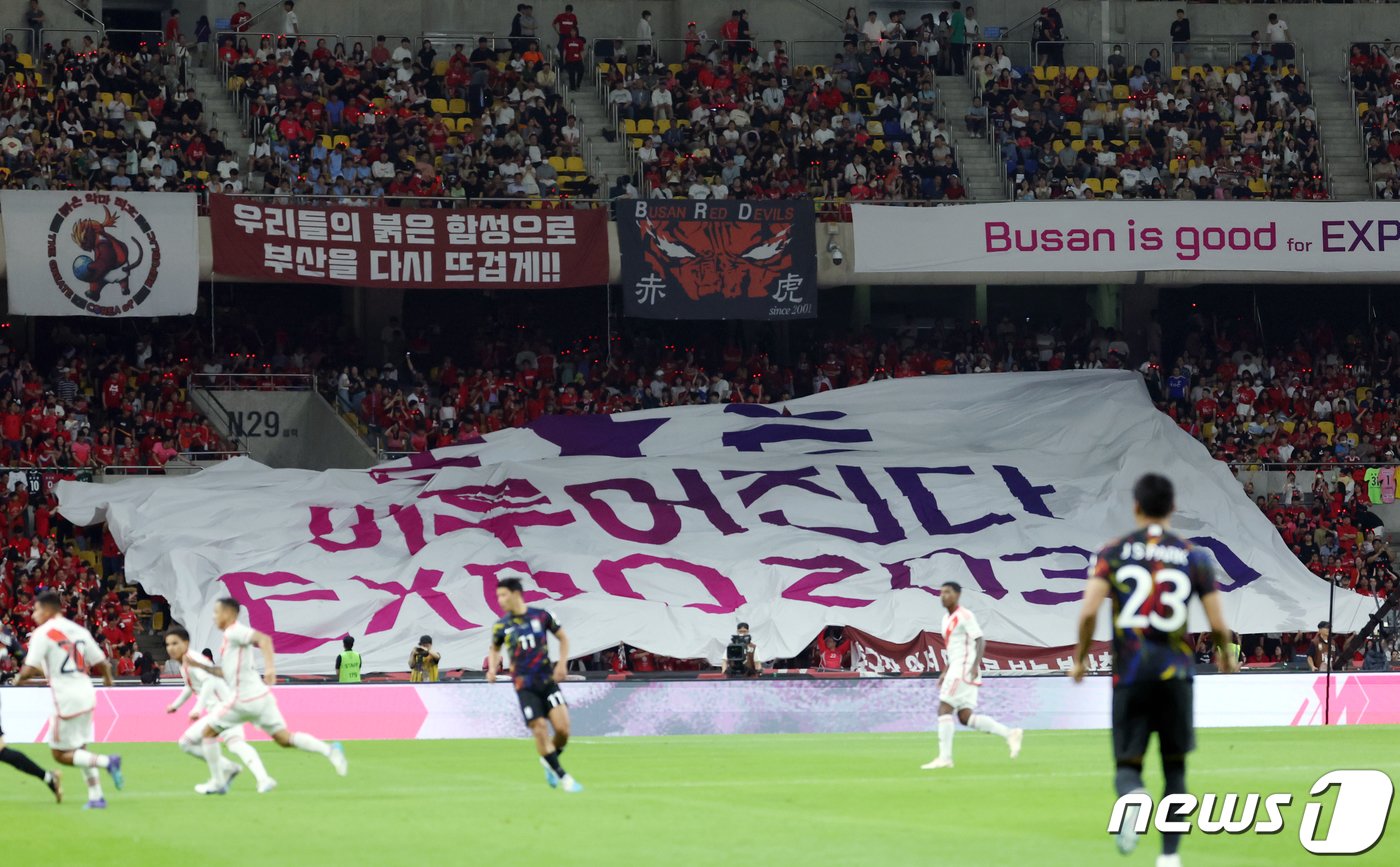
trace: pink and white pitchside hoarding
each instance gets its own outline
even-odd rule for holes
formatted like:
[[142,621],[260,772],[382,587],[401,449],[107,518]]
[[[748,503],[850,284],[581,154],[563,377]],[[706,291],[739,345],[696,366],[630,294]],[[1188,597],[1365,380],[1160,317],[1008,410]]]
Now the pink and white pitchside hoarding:
[[[564,684],[575,735],[592,737],[702,734],[919,732],[936,727],[938,685],[934,678],[882,679],[861,678],[828,680],[592,682]],[[284,686],[275,688],[281,709],[292,725],[335,740],[491,738],[524,736],[518,704],[510,685],[478,683]],[[1312,674],[1244,674],[1196,679],[1195,723],[1202,727],[1346,725],[1400,723],[1400,674],[1351,674],[1332,677],[1329,715],[1328,678]],[[1105,729],[1110,723],[1110,679],[1096,676],[1077,686],[1066,677],[989,677],[979,699],[980,708],[1010,724],[1033,729]],[[173,742],[189,725],[185,715],[164,712],[178,691],[173,687],[99,688],[95,725],[99,742]],[[46,688],[5,690],[3,707],[6,737],[13,742],[41,742],[47,734],[54,708]]]
[[1098,202],[1051,208],[1030,203],[986,204],[944,208],[917,208],[852,205],[856,273],[937,272],[1116,272],[1202,270],[1320,273],[1349,272],[1392,272],[1400,269],[1400,216],[1389,204],[1377,202],[1292,202],[1269,206],[1245,202]]

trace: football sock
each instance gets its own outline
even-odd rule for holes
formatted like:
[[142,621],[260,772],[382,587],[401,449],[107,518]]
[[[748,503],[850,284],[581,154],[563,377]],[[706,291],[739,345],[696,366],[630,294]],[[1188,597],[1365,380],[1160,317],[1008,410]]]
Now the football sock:
[[329,756],[331,752],[330,746],[312,735],[303,732],[299,732],[292,735],[290,741],[292,746],[300,750],[311,752],[324,756]]
[[90,767],[84,767],[83,773],[88,789],[88,796],[90,801],[99,800],[103,798],[103,792],[100,781],[100,774],[96,768]]
[[[1162,761],[1165,780],[1164,795],[1187,793],[1184,759],[1180,759]],[[1179,833],[1162,833],[1162,854],[1171,855],[1177,852],[1183,835]]]
[[1115,778],[1115,789],[1119,796],[1143,789],[1141,766],[1129,764],[1118,764]]
[[180,749],[190,755],[202,761],[204,760],[204,754],[201,743],[182,739],[177,742]]
[[1010,733],[1010,729],[989,716],[982,714],[973,714],[969,720],[968,726],[975,730],[996,735],[1006,739]]
[[546,762],[555,773],[562,777],[566,775],[566,773],[559,762],[558,751],[556,750],[543,757]]
[[221,753],[219,740],[211,738],[205,738],[202,742],[201,749],[211,774],[211,782],[217,787],[223,787],[226,783],[224,768],[225,761]]
[[25,754],[11,748],[6,747],[0,750],[0,761],[12,766],[21,772],[38,778],[47,781],[46,772]]
[[252,773],[259,783],[263,783],[269,778],[259,755],[254,748],[245,741],[239,740],[227,745],[229,749]]
[[954,717],[950,714],[938,716],[938,727],[939,757],[950,760],[953,758],[953,741],[955,729]]
[[74,766],[85,768],[97,768],[106,769],[109,764],[109,756],[96,754],[80,749],[73,752],[72,762]]

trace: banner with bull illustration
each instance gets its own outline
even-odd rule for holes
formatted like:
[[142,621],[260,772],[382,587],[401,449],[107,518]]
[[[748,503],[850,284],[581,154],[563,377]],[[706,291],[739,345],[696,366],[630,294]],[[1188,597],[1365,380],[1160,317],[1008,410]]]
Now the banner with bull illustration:
[[3,214],[9,313],[20,315],[61,316],[79,315],[112,318],[146,317],[195,314],[198,282],[198,228],[196,195],[183,193],[60,192],[9,190],[0,192],[0,210]]
[[661,200],[624,201],[617,205],[617,221],[625,311],[628,316],[665,319],[732,319],[773,320],[814,318],[817,314],[817,268],[813,237],[814,211],[811,201]]
[[[749,622],[763,659],[797,656],[826,625],[844,625],[887,642],[903,643],[940,628],[939,585],[951,579],[964,585],[963,603],[977,612],[989,641],[1056,649],[1075,641],[1075,619],[1091,552],[1132,528],[1130,486],[1144,471],[1168,472],[1178,487],[1177,529],[1215,553],[1230,624],[1242,634],[1310,629],[1328,613],[1328,588],[1299,563],[1226,468],[1152,406],[1139,376],[1117,370],[900,379],[833,391],[779,405],[705,405],[596,416],[545,416],[528,429],[502,431],[477,444],[442,449],[365,470],[307,471],[269,468],[241,458],[191,476],[57,485],[62,515],[81,525],[105,520],[126,555],[127,576],[169,601],[198,646],[218,646],[209,610],[225,594],[242,600],[251,625],[274,636],[283,673],[330,673],[343,635],[353,635],[370,671],[400,671],[419,635],[430,634],[446,668],[480,668],[487,654],[498,579],[520,577],[530,602],[554,611],[580,655],[626,643],[661,655],[719,661],[738,621]],[[1338,633],[1364,624],[1373,600],[1339,591],[1331,617]],[[1190,629],[1204,628],[1204,618],[1193,609]]]

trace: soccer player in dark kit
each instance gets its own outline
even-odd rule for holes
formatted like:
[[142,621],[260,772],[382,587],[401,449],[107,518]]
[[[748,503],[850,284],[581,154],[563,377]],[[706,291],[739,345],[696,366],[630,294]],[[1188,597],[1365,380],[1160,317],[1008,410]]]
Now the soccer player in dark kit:
[[[494,682],[500,667],[502,647],[510,654],[512,677],[525,722],[535,740],[548,784],[570,793],[582,792],[583,788],[561,766],[559,759],[569,739],[569,714],[563,695],[557,684],[566,679],[568,655],[568,638],[557,620],[548,612],[525,605],[521,582],[516,579],[503,579],[497,585],[497,600],[505,614],[494,624],[487,676],[487,682]],[[552,632],[559,641],[559,660],[551,665],[547,638]],[[550,725],[554,731],[552,739],[549,734]]]
[[[1115,786],[1119,796],[1143,792],[1142,761],[1152,734],[1156,732],[1167,794],[1186,793],[1185,757],[1195,746],[1192,681],[1195,655],[1186,639],[1188,606],[1193,597],[1201,601],[1214,637],[1218,670],[1225,673],[1238,670],[1215,579],[1215,563],[1210,553],[1169,530],[1168,521],[1175,507],[1172,482],[1160,475],[1148,474],[1139,479],[1133,489],[1137,530],[1101,549],[1090,563],[1071,675],[1077,683],[1083,678],[1098,611],[1106,597],[1112,600],[1113,634],[1113,675],[1112,724],[1116,767]],[[1137,845],[1137,807],[1129,807],[1116,842],[1125,855]],[[1180,833],[1164,833],[1158,867],[1179,867]]]

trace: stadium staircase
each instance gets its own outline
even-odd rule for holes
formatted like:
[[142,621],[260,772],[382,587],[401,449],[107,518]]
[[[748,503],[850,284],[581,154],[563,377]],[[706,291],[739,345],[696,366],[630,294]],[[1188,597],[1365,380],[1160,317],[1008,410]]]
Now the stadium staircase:
[[967,132],[964,116],[973,99],[972,87],[964,75],[939,76],[937,81],[940,97],[940,108],[953,139],[952,143],[962,182],[967,191],[968,199],[977,202],[996,202],[1008,200],[1004,169],[998,162],[986,138],[972,135]]
[[204,107],[205,129],[217,129],[224,145],[231,150],[240,166],[240,172],[246,192],[261,192],[261,177],[254,179],[248,169],[248,156],[251,139],[247,133],[247,127],[231,95],[221,80],[213,59],[207,68],[191,61],[187,66],[186,82],[193,90]]
[[1318,116],[1319,129],[1334,199],[1342,201],[1370,200],[1374,197],[1370,184],[1369,173],[1363,141],[1353,106],[1349,85],[1330,75],[1316,74],[1310,80]]
[[580,121],[585,138],[584,152],[592,155],[593,164],[588,167],[599,187],[598,197],[606,198],[612,183],[621,175],[627,175],[640,187],[639,180],[629,166],[626,140],[619,135],[611,142],[603,135],[604,131],[614,128],[608,107],[597,100],[589,80],[585,78],[579,90],[567,91],[570,109]]

